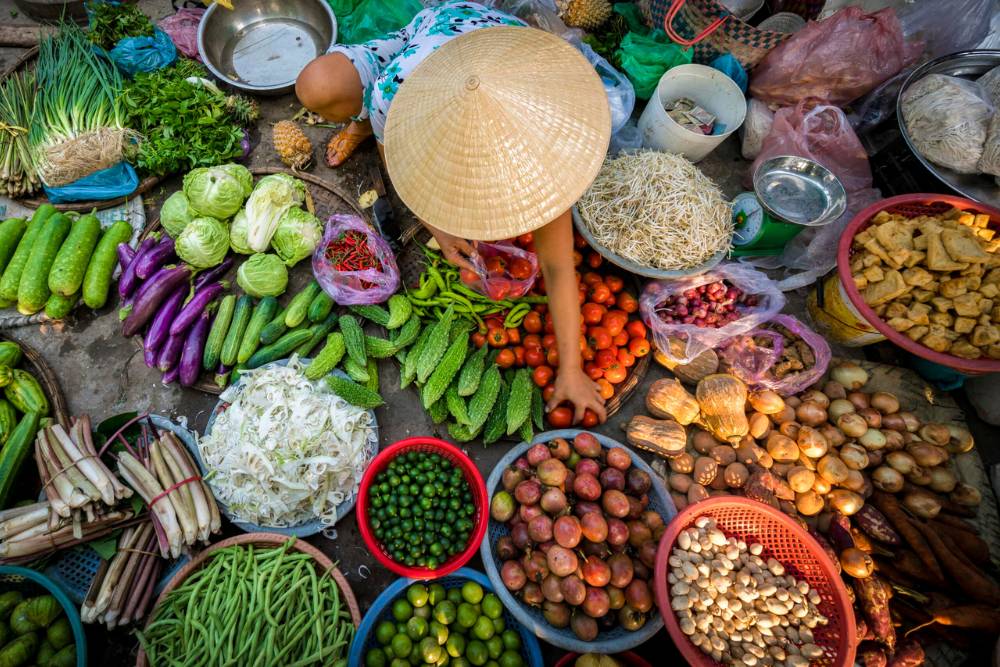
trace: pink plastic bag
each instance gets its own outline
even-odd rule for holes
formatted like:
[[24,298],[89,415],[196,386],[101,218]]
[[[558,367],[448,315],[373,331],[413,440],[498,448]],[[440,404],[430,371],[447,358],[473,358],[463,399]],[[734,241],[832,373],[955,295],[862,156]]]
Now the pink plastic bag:
[[[725,263],[701,275],[675,279],[650,282],[641,296],[640,309],[645,324],[651,329],[655,343],[662,354],[679,363],[688,363],[706,350],[717,347],[728,339],[746,332],[771,319],[780,312],[785,303],[784,295],[767,275],[746,265],[737,263]],[[664,320],[665,316],[684,318],[698,317],[698,309],[704,308],[706,313],[702,318],[713,319],[715,304],[723,303],[723,307],[733,303],[728,293],[723,300],[713,301],[708,298],[711,284],[723,281],[743,292],[747,298],[745,303],[735,303],[737,318],[717,328],[689,323],[669,323]],[[668,304],[672,296],[679,300],[673,304]]]
[[498,243],[480,242],[470,259],[475,269],[478,280],[469,284],[471,288],[497,301],[507,298],[517,298],[526,295],[533,286],[539,271],[537,256],[533,253],[509,243]]
[[[397,291],[400,283],[400,275],[394,254],[386,241],[361,218],[354,215],[335,214],[328,219],[323,238],[313,254],[312,265],[314,275],[321,287],[338,305],[357,305],[382,303]],[[363,236],[379,267],[355,271],[339,271],[327,256],[328,245],[342,240],[348,232],[357,232]]]
[[[827,341],[796,318],[788,315],[778,314],[764,325],[727,341],[719,352],[722,368],[743,380],[749,385],[774,390],[785,397],[802,392],[820,379],[827,370],[831,357],[831,351]],[[781,360],[785,347],[784,336],[774,329],[779,325],[803,340],[811,351],[814,358],[813,367],[799,372],[793,372],[781,378],[774,377],[773,369]],[[770,339],[770,347],[758,344],[759,338]]]
[[791,105],[810,98],[820,102],[843,106],[865,94],[919,57],[923,44],[906,44],[896,12],[891,7],[869,15],[857,6],[848,6],[822,21],[812,22],[770,52],[754,71],[750,86],[751,95],[768,103]]
[[169,36],[180,53],[187,57],[201,61],[197,41],[198,28],[202,16],[206,10],[202,8],[181,8],[174,14],[159,21],[158,26]]

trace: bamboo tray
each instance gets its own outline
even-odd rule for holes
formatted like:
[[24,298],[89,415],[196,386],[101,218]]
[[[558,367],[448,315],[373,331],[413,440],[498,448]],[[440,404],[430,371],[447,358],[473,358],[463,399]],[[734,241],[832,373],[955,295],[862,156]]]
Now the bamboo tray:
[[[215,552],[230,546],[250,544],[271,547],[282,545],[290,538],[278,534],[261,532],[240,535],[223,540],[208,547],[195,557],[170,580],[158,597],[149,616],[150,621],[154,617],[156,610],[173,590],[182,584],[186,578],[203,565]],[[301,539],[296,539],[292,548],[311,556],[323,571],[329,572],[339,587],[343,599],[347,604],[355,629],[361,624],[361,614],[357,601],[349,584],[346,579],[329,558],[315,547]],[[150,667],[145,653],[140,647],[136,662],[136,667]]]
[[13,342],[21,347],[23,354],[22,364],[38,381],[50,402],[52,415],[56,420],[66,428],[71,427],[70,416],[65,397],[58,382],[57,376],[39,352],[29,345],[19,340],[0,334],[0,341]]

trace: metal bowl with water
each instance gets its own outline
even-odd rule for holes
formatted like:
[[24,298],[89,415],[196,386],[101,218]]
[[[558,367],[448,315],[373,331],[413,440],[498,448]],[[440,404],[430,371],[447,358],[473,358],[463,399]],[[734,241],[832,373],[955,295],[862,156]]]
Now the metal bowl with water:
[[213,3],[201,18],[198,33],[198,48],[203,62],[214,75],[224,82],[244,91],[267,95],[277,95],[292,91],[298,75],[311,60],[325,53],[337,38],[337,19],[325,0],[239,0],[231,11]]
[[777,156],[762,162],[754,173],[753,180],[755,193],[763,206],[770,213],[781,220],[805,226],[822,226],[839,218],[846,210],[846,193],[839,179],[829,170],[813,160],[795,156]]

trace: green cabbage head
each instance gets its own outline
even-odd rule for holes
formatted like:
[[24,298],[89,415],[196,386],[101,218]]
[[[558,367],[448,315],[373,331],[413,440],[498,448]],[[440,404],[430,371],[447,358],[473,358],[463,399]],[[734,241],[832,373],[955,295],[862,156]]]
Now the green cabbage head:
[[249,255],[255,252],[249,248],[247,241],[248,221],[245,210],[241,209],[235,216],[232,221],[230,227],[230,246],[237,253]]
[[303,182],[286,174],[280,173],[266,176],[258,182],[248,199],[245,208],[249,223],[248,232],[248,246],[256,252],[266,252],[280,220],[287,210],[301,204],[305,198],[306,188]]
[[175,241],[175,251],[180,259],[197,268],[207,268],[215,266],[221,263],[229,250],[229,231],[225,224],[212,217],[200,217],[192,220],[177,237]]
[[237,272],[237,282],[244,292],[255,298],[280,295],[285,291],[288,280],[288,274],[286,266],[277,255],[259,253],[251,256],[242,263]]
[[236,163],[229,163],[220,165],[220,169],[224,170],[239,181],[241,185],[244,199],[250,194],[253,188],[253,175],[247,167]]
[[280,258],[290,267],[310,256],[322,238],[322,229],[320,221],[312,214],[300,208],[292,208],[287,210],[280,220],[271,241],[271,246]]
[[165,200],[160,210],[160,222],[169,236],[175,239],[192,219],[198,215],[191,206],[183,191],[177,191]]
[[221,220],[230,218],[240,209],[246,197],[245,184],[239,177],[233,175],[229,169],[221,167],[205,167],[197,168],[185,175],[183,182],[183,191],[192,206],[199,215],[212,217]]

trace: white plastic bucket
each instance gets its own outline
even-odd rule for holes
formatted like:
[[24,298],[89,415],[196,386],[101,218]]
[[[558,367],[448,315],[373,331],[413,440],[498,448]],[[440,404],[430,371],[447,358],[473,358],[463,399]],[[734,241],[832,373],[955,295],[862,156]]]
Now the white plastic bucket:
[[[699,162],[742,125],[746,115],[747,103],[743,93],[735,82],[721,71],[700,64],[688,64],[675,67],[665,72],[640,118],[638,126],[643,140],[643,147],[682,155],[693,162]],[[668,116],[663,105],[679,98],[688,98],[717,117],[715,123],[724,125],[725,130],[722,134],[705,135],[686,129]]]

